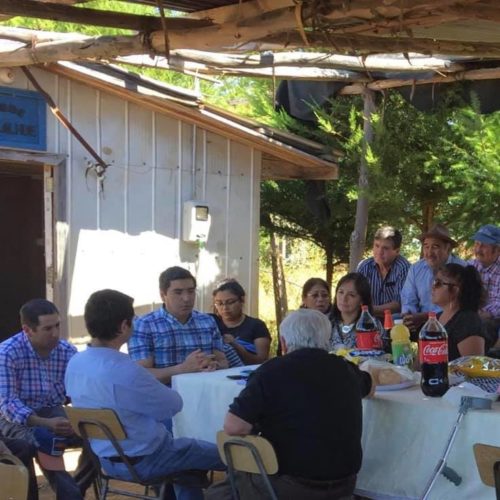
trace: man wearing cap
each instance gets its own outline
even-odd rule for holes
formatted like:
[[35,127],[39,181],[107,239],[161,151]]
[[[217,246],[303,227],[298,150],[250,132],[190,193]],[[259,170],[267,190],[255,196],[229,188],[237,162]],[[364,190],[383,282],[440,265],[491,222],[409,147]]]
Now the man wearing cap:
[[[38,449],[37,457],[43,472],[59,500],[83,499],[81,491],[75,481],[64,469],[61,450],[56,445],[64,441],[68,444],[74,444],[78,441],[62,408],[66,398],[64,383],[64,374],[68,361],[76,352],[76,348],[60,338],[60,323],[59,312],[54,304],[44,299],[34,299],[23,305],[20,311],[22,331],[0,344],[0,437],[23,439]],[[89,462],[83,457],[81,467],[86,468]]]
[[372,251],[374,256],[360,262],[357,271],[368,279],[370,285],[374,312],[378,316],[383,317],[385,309],[389,309],[393,313],[399,313],[401,309],[401,303],[400,294],[407,275],[410,264],[407,259],[399,254],[402,241],[402,236],[400,231],[390,226],[382,226],[375,232]]
[[[73,357],[69,362],[65,378],[67,390],[75,406],[89,408],[109,408],[116,411],[128,437],[120,442],[121,447],[132,463],[138,475],[143,479],[159,478],[175,473],[182,473],[192,469],[203,470],[224,470],[216,445],[205,441],[185,438],[174,439],[164,423],[182,409],[182,400],[179,394],[156,379],[148,370],[132,361],[128,355],[119,352],[120,348],[131,336],[134,311],[132,298],[118,291],[106,289],[93,293],[86,303],[84,315],[86,327],[92,338],[91,347]],[[110,442],[105,440],[91,440],[92,449],[99,458],[103,469],[113,477],[131,480],[130,472]],[[199,483],[183,474],[183,484],[173,484],[177,497],[186,500],[200,500],[204,497]]]
[[500,316],[500,227],[490,224],[482,226],[473,236],[475,259],[470,260],[468,264],[473,265],[478,271],[481,276],[482,282],[488,293],[488,298],[485,307],[480,311],[480,315],[485,325],[491,345],[499,340]]
[[435,224],[430,230],[422,234],[419,238],[422,243],[423,258],[411,266],[401,293],[402,311],[405,325],[414,332],[425,322],[429,311],[441,312],[440,308],[431,302],[432,281],[437,270],[442,266],[449,263],[454,263],[465,265],[464,261],[451,254],[452,249],[457,246],[457,242],[450,237],[448,229],[443,224]]

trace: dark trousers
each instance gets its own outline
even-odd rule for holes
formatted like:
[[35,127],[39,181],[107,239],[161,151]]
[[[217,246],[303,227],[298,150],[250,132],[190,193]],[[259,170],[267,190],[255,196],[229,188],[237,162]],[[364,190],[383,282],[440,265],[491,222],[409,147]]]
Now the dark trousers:
[[86,491],[93,481],[96,474],[91,460],[84,449],[79,458],[77,468],[73,477],[66,471],[50,471],[40,467],[56,496],[56,500],[83,500]]
[[31,444],[29,442],[18,439],[1,438],[2,440],[9,449],[13,455],[20,459],[28,470],[29,477],[28,500],[38,500],[38,487],[34,467],[33,458],[35,454],[35,447]]
[[[356,479],[355,475],[345,479],[328,481],[317,481],[276,474],[268,476],[278,500],[350,500],[354,491]],[[236,484],[241,500],[268,500],[270,497],[263,481],[259,474],[236,472]],[[229,500],[233,499],[229,479],[210,486],[205,495],[205,500]]]

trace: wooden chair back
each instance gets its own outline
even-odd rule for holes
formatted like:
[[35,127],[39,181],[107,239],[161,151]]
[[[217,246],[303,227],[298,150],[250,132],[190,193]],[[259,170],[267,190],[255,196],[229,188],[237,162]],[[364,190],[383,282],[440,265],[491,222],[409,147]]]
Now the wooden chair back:
[[[110,409],[94,409],[82,408],[66,407],[65,410],[67,416],[75,432],[80,435],[79,423],[83,421],[88,422],[96,421],[102,424],[110,430],[115,438],[119,441],[126,439],[126,433],[118,417],[114,411]],[[107,440],[108,438],[102,430],[101,426],[93,425],[87,425],[86,428],[87,434],[90,439],[102,439]]]
[[477,443],[473,445],[473,449],[477,467],[482,481],[488,486],[495,487],[495,475],[494,470],[496,462],[500,462],[500,447]]
[[266,439],[260,436],[251,435],[245,436],[231,436],[220,430],[217,434],[217,444],[220,456],[227,466],[227,459],[224,447],[229,445],[233,459],[233,466],[235,470],[259,474],[261,472],[255,459],[255,457],[252,453],[252,446],[256,449],[261,459],[267,474],[275,474],[278,470],[278,464],[276,455],[270,442]]
[[0,485],[1,497],[10,500],[26,500],[28,495],[29,481],[29,474],[27,469],[18,458],[10,454],[1,453],[0,456]]

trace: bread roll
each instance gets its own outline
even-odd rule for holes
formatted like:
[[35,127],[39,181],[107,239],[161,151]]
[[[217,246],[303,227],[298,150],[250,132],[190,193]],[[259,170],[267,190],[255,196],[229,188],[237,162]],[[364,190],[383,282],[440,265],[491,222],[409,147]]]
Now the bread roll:
[[393,385],[402,383],[403,379],[401,375],[394,370],[390,369],[380,369],[378,373],[378,385]]

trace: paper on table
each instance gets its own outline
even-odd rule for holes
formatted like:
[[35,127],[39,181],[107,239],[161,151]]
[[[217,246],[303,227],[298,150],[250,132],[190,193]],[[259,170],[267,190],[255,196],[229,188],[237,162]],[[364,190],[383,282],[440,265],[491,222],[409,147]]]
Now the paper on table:
[[498,395],[493,393],[489,393],[483,390],[479,387],[473,384],[466,382],[464,382],[459,385],[451,388],[444,394],[443,399],[455,406],[459,407],[461,403],[462,396],[469,396],[487,399],[494,401],[497,399]]

